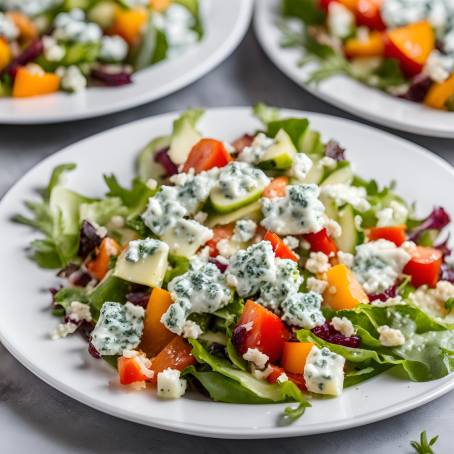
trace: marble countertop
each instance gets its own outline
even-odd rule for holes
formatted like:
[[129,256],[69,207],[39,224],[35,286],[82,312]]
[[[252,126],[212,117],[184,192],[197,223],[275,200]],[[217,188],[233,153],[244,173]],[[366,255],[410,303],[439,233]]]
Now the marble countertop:
[[[216,440],[176,434],[138,425],[117,419],[91,409],[54,390],[29,372],[0,345],[0,451],[9,454],[32,452],[48,454],[59,453],[119,453],[144,452],[177,454],[186,452],[235,454],[253,451],[263,454],[314,453],[322,454],[366,452],[370,454],[395,453],[411,453],[410,441],[418,438],[421,431],[426,429],[429,435],[441,435],[436,447],[437,454],[452,452],[450,444],[454,414],[454,391],[423,407],[393,418],[360,428],[329,434],[282,440]],[[236,52],[218,68],[191,86],[161,100],[129,111],[100,118],[58,125],[38,126],[0,126],[0,195],[4,193],[25,172],[45,157],[72,143],[109,128],[153,115],[194,106],[210,107],[248,105],[261,101],[273,105],[325,113],[362,121],[326,104],[303,91],[275,68],[261,50],[251,30]],[[419,144],[454,164],[453,140],[429,138],[394,132]]]

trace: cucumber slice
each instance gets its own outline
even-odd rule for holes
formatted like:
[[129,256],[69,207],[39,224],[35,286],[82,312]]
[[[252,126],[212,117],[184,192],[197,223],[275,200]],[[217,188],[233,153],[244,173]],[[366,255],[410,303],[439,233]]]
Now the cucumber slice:
[[320,184],[320,183],[323,179],[325,172],[324,167],[316,164],[318,163],[314,162],[312,167],[303,182],[305,184]]
[[337,221],[338,219],[338,209],[335,203],[335,201],[323,194],[320,197],[320,201],[322,202],[325,207],[325,210],[326,214],[329,218]]
[[141,180],[146,181],[152,178],[159,182],[163,180],[164,171],[161,165],[154,160],[154,154],[158,151],[168,147],[170,144],[170,136],[163,136],[155,139],[146,146],[140,153],[137,159],[136,166],[139,177]]
[[327,176],[327,178],[322,182],[321,187],[333,184],[351,184],[354,176],[350,165],[347,164],[341,167],[340,167]]
[[321,134],[315,130],[305,129],[307,130],[303,133],[298,142],[298,147],[299,151],[308,154],[315,154],[320,155],[324,154],[325,148],[321,139]]
[[346,205],[343,209],[339,211],[338,221],[342,229],[342,235],[336,239],[336,243],[339,249],[344,252],[354,253],[357,245],[359,241],[359,235],[355,225],[354,214],[353,208],[349,205]]
[[268,148],[260,160],[258,164],[259,167],[265,170],[282,170],[289,169],[293,163],[293,156],[297,151],[289,135],[282,129],[278,131],[275,137],[275,144]]
[[152,287],[161,287],[168,264],[167,257],[168,259],[169,248],[167,244],[163,243],[162,246],[151,255],[139,260],[138,262],[131,262],[126,259],[126,251],[122,252],[117,261],[114,272],[114,276],[127,281]]
[[207,219],[206,225],[211,228],[218,225],[224,225],[232,223],[240,219],[249,219],[254,221],[258,221],[261,216],[261,204],[259,200],[258,201],[243,207],[230,213],[226,214],[211,216]]
[[266,186],[264,185],[260,187],[242,197],[234,199],[226,197],[223,193],[221,189],[217,188],[213,189],[210,196],[210,202],[213,209],[218,213],[225,214],[233,212],[241,208],[254,202],[259,199],[262,193]]

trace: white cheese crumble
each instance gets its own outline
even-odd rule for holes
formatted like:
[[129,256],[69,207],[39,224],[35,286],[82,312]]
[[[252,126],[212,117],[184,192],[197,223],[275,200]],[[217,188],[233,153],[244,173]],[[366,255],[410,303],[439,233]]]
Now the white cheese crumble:
[[0,0],[0,6],[9,11],[20,11],[28,16],[36,16],[62,3],[64,0]]
[[151,238],[147,238],[142,240],[134,240],[129,242],[127,252],[126,250],[125,259],[130,262],[136,263],[149,257],[153,255],[157,252],[164,250],[168,250],[167,245],[161,241]]
[[288,172],[288,176],[292,177],[301,182],[303,182],[307,175],[311,169],[313,164],[311,159],[304,153],[295,153],[293,156],[293,162],[291,167]]
[[78,66],[73,65],[68,67],[59,67],[55,73],[61,78],[60,83],[62,89],[66,91],[74,93],[78,93],[84,91],[87,85],[87,79],[82,73]]
[[162,372],[158,373],[157,378],[157,397],[164,399],[177,399],[181,397],[185,394],[187,386],[187,380],[180,378],[180,371],[175,369],[167,368]]
[[44,55],[47,60],[53,62],[57,62],[61,60],[65,55],[65,49],[62,45],[61,47],[54,38],[50,36],[43,36],[42,41],[44,49]]
[[453,71],[454,67],[454,59],[449,55],[443,55],[439,50],[433,50],[429,56],[424,67],[423,72],[428,76],[434,81],[438,83],[444,82],[450,75]]
[[411,257],[403,248],[398,248],[394,243],[381,239],[380,240],[368,242],[357,246],[354,260],[354,264],[352,269],[356,277],[363,287],[367,294],[371,295],[381,293],[393,285],[407,263]]
[[321,194],[333,200],[338,207],[340,207],[345,204],[349,204],[358,211],[362,212],[366,211],[370,208],[370,204],[367,200],[367,195],[366,190],[362,187],[356,187],[341,183],[336,184],[331,184],[321,187]]
[[74,333],[82,321],[91,322],[92,318],[89,304],[82,303],[78,301],[72,301],[66,311],[66,317],[68,321],[64,323],[59,324],[51,335],[51,338],[54,340],[65,337],[70,334]]
[[351,11],[340,3],[336,2],[330,2],[328,9],[327,24],[331,34],[338,38],[342,39],[348,37],[352,32],[354,28],[355,22],[355,17]]
[[100,59],[106,62],[119,62],[123,61],[126,57],[128,53],[128,45],[124,39],[121,36],[116,35],[112,36],[103,36],[101,40]]
[[252,370],[252,375],[256,378],[260,380],[266,380],[268,376],[272,373],[273,369],[269,364],[264,370],[261,370],[254,367]]
[[390,226],[399,225],[405,224],[408,214],[408,210],[403,204],[396,201],[391,201],[389,207],[385,208],[381,210],[376,213],[377,219],[378,219],[377,226],[382,227]]
[[314,274],[320,274],[324,273],[330,269],[331,267],[328,256],[322,252],[311,252],[309,257],[304,267],[310,272]]
[[338,251],[337,256],[340,264],[344,264],[345,265],[349,268],[352,268],[354,261],[354,255],[350,253],[347,253],[342,251]]
[[261,222],[262,226],[280,235],[294,235],[318,232],[324,227],[324,212],[325,208],[319,199],[319,187],[313,184],[306,185],[289,185],[287,188],[287,194],[283,197],[278,197],[270,199],[263,197],[261,201],[264,218]]
[[276,381],[280,384],[287,382],[289,379],[286,373],[284,372],[280,374]]
[[4,37],[8,41],[12,41],[19,37],[19,31],[14,22],[6,15],[1,12],[0,13],[0,36]]
[[337,161],[331,157],[325,156],[317,162],[317,166],[321,168],[323,168],[334,169],[337,165]]
[[348,318],[344,317],[333,317],[331,321],[331,324],[334,328],[336,330],[346,337],[350,337],[354,335],[356,331],[352,323]]
[[336,221],[331,219],[327,219],[325,225],[326,230],[329,237],[333,238],[337,238],[341,236],[342,232],[342,228],[341,227]]
[[65,41],[69,41],[79,43],[96,43],[100,42],[102,35],[102,30],[97,24],[85,21],[85,14],[81,9],[75,8],[68,13],[62,12],[57,15],[54,21],[54,25],[55,29],[53,33],[53,37],[58,40]]
[[451,317],[445,307],[445,303],[454,297],[454,285],[447,281],[439,281],[434,289],[425,285],[420,287],[410,295],[410,298],[414,304],[418,306],[419,308],[433,317],[443,317],[447,316],[451,318],[454,318],[451,314]]
[[300,242],[299,239],[293,236],[287,235],[289,236],[284,237],[283,240],[285,244],[289,249],[294,250],[298,248]]
[[405,337],[402,332],[398,329],[390,328],[388,325],[378,326],[377,330],[379,333],[379,340],[382,345],[388,347],[395,347],[402,346],[405,342]]
[[322,298],[320,294],[313,292],[307,293],[298,293],[290,294],[281,304],[282,314],[281,319],[292,326],[296,326],[301,328],[312,329],[325,323],[325,319],[321,311]]
[[189,338],[198,339],[203,332],[200,326],[196,323],[190,320],[187,320],[184,324],[182,332],[183,337],[185,338]]
[[250,164],[257,164],[262,158],[265,153],[269,148],[275,144],[275,140],[266,136],[264,133],[258,133],[254,138],[250,146],[245,146],[238,156],[238,160],[246,162]]
[[216,247],[220,255],[225,258],[229,258],[232,256],[241,249],[240,244],[235,241],[231,239],[221,239],[216,243]]
[[256,232],[257,226],[255,222],[251,220],[244,219],[236,222],[234,229],[234,234],[233,232],[232,240],[238,242],[247,242],[251,240],[254,236]]
[[332,352],[326,347],[320,349],[314,345],[307,358],[304,370],[304,378],[308,391],[320,394],[334,395],[336,396],[341,394],[343,389],[345,357]]
[[243,354],[243,359],[247,361],[251,362],[259,369],[264,369],[269,360],[269,357],[256,348],[248,348],[247,352]]
[[101,355],[121,355],[124,350],[131,350],[139,345],[144,323],[144,309],[141,307],[128,302],[124,305],[116,302],[105,302],[102,307],[99,318],[94,329],[91,334],[91,343]]

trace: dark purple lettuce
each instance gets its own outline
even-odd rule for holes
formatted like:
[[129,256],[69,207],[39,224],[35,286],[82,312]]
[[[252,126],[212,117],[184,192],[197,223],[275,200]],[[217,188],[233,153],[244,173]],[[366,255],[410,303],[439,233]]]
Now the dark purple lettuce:
[[17,72],[18,68],[32,62],[37,58],[43,53],[44,49],[43,43],[41,39],[37,39],[29,44],[18,56],[11,61],[4,71],[8,74],[13,78],[15,77]]
[[338,142],[334,140],[330,140],[326,145],[325,155],[328,157],[333,159],[337,161],[344,161],[346,160],[345,155],[345,149],[341,147],[339,143]]
[[89,254],[93,252],[101,243],[102,239],[100,235],[97,232],[96,228],[88,221],[84,220],[81,227],[80,234],[80,239],[78,255],[83,259],[87,258]]
[[147,307],[150,296],[150,292],[145,290],[146,291],[137,291],[131,292],[126,294],[126,299],[133,304],[139,306],[143,307],[144,309]]
[[450,255],[452,251],[449,245],[450,240],[450,236],[448,233],[448,235],[444,241],[438,244],[434,245],[434,248],[438,249],[443,255],[443,257],[446,257]]
[[422,221],[421,224],[409,232],[409,236],[408,239],[412,241],[417,241],[422,233],[428,230],[438,230],[440,231],[449,224],[451,220],[449,215],[443,207],[435,207],[429,215],[429,216]]
[[221,262],[215,258],[211,258],[210,257],[209,262],[213,264],[218,268],[221,273],[224,273],[226,270],[228,265],[224,263]]
[[103,85],[108,86],[119,86],[126,85],[132,83],[132,78],[130,73],[126,71],[112,72],[106,70],[101,68],[96,68],[91,70],[91,77]]
[[359,348],[360,344],[360,338],[356,335],[349,337],[344,336],[344,335],[336,330],[329,322],[325,322],[325,324],[314,328],[311,330],[313,334],[322,339],[328,342],[339,345],[352,348]]
[[166,176],[169,177],[178,173],[178,168],[176,164],[172,161],[168,153],[169,149],[168,147],[161,150],[157,151],[154,157],[155,162],[159,163],[164,169],[166,173]]
[[404,93],[401,97],[410,101],[419,103],[423,102],[433,82],[427,75],[420,73],[413,78],[408,89],[406,93]]

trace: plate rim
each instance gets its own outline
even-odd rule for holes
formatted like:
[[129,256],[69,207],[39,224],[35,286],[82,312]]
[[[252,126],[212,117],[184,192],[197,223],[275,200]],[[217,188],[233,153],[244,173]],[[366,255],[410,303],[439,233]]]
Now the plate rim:
[[[230,56],[238,47],[245,37],[251,23],[254,7],[254,0],[235,0],[238,5],[234,26],[218,48],[192,68],[181,72],[179,77],[167,83],[164,87],[149,93],[145,92],[139,97],[135,97],[132,101],[127,98],[121,99],[113,105],[102,105],[97,108],[90,108],[86,107],[83,111],[72,114],[70,110],[62,111],[46,117],[39,116],[38,110],[31,114],[16,114],[11,116],[6,107],[4,113],[0,112],[0,125],[32,125],[59,124],[104,116],[125,111],[159,100],[188,86],[200,79],[216,68]],[[29,98],[34,102],[39,103],[39,97]],[[105,87],[105,90],[114,90],[118,87]],[[4,102],[12,102],[14,98],[6,98]],[[168,59],[157,65],[169,63]],[[90,88],[85,95],[90,97]],[[142,71],[153,70],[153,66]],[[54,95],[47,95],[46,98],[50,97]],[[21,102],[26,100],[15,100]],[[66,107],[70,109],[71,105]]]
[[[305,426],[272,427],[252,430],[249,426],[243,430],[225,428],[224,426],[207,426],[196,423],[182,425],[180,422],[159,418],[152,420],[144,418],[131,412],[92,398],[74,387],[56,379],[31,361],[17,347],[14,342],[9,340],[0,328],[0,341],[7,350],[24,366],[32,373],[50,386],[73,399],[82,403],[94,409],[122,419],[161,429],[175,432],[212,438],[251,439],[258,438],[280,438],[332,432],[365,425],[395,416],[423,405],[441,396],[454,389],[454,374],[437,381],[439,385],[420,394],[376,412],[372,412],[358,421],[358,417],[349,418],[338,422],[318,423],[316,428],[305,429]],[[413,151],[448,172],[454,179],[454,169],[448,162],[419,145],[385,131],[351,120],[330,115],[292,109],[282,109],[283,114],[305,116],[314,119],[318,118],[351,125],[363,130],[375,132],[407,147],[411,147]],[[79,146],[83,143],[99,139],[103,134],[107,136],[111,133],[159,120],[168,121],[180,113],[174,111],[148,117],[119,126],[113,127],[73,143],[50,155],[32,167],[7,190],[0,200],[0,214],[3,210],[4,202],[17,185],[24,183],[31,173],[42,167],[48,166],[48,162],[53,160],[61,154]],[[222,112],[246,112],[251,113],[250,107],[232,107],[228,106],[205,110],[208,114]],[[279,404],[274,405],[278,408]]]
[[[273,43],[266,39],[262,25],[262,21],[270,15],[275,15],[270,10],[276,0],[261,0],[257,5],[254,12],[253,21],[254,32],[261,47],[269,59],[283,74],[294,82],[299,87],[305,90],[309,93],[325,102],[357,117],[391,129],[415,134],[426,137],[448,138],[454,138],[454,126],[452,130],[442,129],[436,129],[423,125],[413,125],[400,121],[396,118],[390,119],[385,115],[376,115],[372,112],[350,103],[344,102],[342,100],[320,90],[314,85],[306,84],[295,72],[288,68],[287,64],[277,56]],[[357,84],[368,88],[372,92],[376,92],[377,90],[343,75],[332,76],[332,79],[343,79],[350,84]],[[395,100],[404,103],[419,105],[409,101],[396,99],[390,95]],[[454,125],[454,113],[452,113],[452,119]]]

